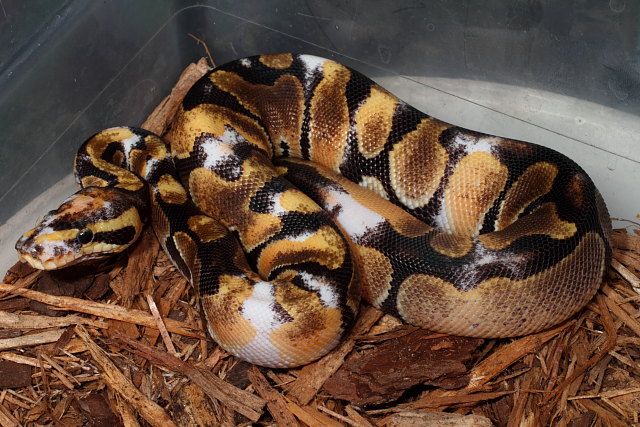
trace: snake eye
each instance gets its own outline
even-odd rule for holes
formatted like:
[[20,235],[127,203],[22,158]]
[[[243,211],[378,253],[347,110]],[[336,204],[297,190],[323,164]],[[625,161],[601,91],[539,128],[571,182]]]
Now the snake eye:
[[92,231],[87,228],[82,230],[78,233],[76,238],[79,243],[83,245],[89,243],[93,240],[94,235]]

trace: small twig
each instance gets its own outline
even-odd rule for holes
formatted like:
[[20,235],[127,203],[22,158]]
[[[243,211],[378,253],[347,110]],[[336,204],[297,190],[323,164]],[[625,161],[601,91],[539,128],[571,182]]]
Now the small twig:
[[590,399],[599,398],[607,398],[616,397],[628,394],[640,393],[640,387],[636,387],[638,388],[633,388],[621,390],[614,390],[597,394],[584,395],[569,397],[568,400]]
[[27,288],[33,284],[42,275],[43,271],[39,270],[35,271],[20,279],[19,279],[12,284],[5,284],[8,286],[12,286],[12,288],[4,290],[0,295],[0,300],[3,300],[20,296],[19,290],[22,289]]
[[243,415],[252,421],[256,421],[260,418],[265,401],[261,398],[236,387],[224,381],[217,376],[207,371],[199,369],[187,363],[176,357],[126,336],[116,333],[113,342],[119,346],[154,363],[185,375],[192,381],[202,388],[205,393],[214,400],[218,400],[229,408]]
[[[74,297],[56,296],[36,291],[24,289],[15,290],[13,285],[8,285],[0,282],[0,291],[11,292],[16,292],[26,298],[61,308],[112,319],[154,328],[157,327],[155,319],[149,314],[141,310],[131,309],[112,304],[99,303]],[[201,331],[196,330],[189,325],[172,319],[167,319],[166,322],[167,329],[172,332],[187,336],[198,338],[205,337],[205,334]]]
[[172,341],[170,337],[164,322],[155,302],[151,295],[147,294],[146,297],[149,308],[153,316],[156,321],[157,327],[159,331],[166,348],[169,353],[177,356],[178,354]]
[[628,269],[623,265],[615,259],[611,259],[611,265],[624,279],[628,281],[631,286],[636,293],[640,294],[640,279],[636,276]]
[[316,407],[321,411],[345,423],[354,426],[359,427],[362,425],[361,424],[354,421],[349,418],[335,412],[323,406],[319,405]]
[[216,66],[209,49],[207,43],[205,42],[201,39],[191,33],[188,33],[188,37],[189,36],[194,39],[197,43],[203,46],[207,54],[209,61],[210,66],[213,68]]
[[87,330],[79,324],[76,328],[76,334],[85,344],[93,359],[103,373],[103,377],[105,382],[126,401],[135,408],[148,423],[153,426],[176,426],[164,409],[150,399],[137,388],[117,367],[111,360],[103,349],[98,346],[91,338]]
[[598,294],[596,300],[601,311],[600,317],[607,336],[607,340],[602,349],[581,366],[576,367],[573,373],[564,379],[553,391],[548,394],[541,400],[540,405],[544,405],[551,401],[551,406],[555,405],[563,390],[567,387],[577,378],[594,366],[616,346],[617,338],[617,332],[610,312],[607,308],[607,302],[603,294]]

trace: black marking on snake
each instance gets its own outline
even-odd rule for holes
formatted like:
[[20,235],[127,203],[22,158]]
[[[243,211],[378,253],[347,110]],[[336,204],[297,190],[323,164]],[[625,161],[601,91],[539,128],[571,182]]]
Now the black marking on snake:
[[234,62],[223,65],[217,69],[220,70],[232,72],[239,76],[244,80],[253,85],[262,85],[273,86],[278,78],[282,76],[292,74],[289,70],[284,69],[282,70],[269,67],[261,62],[258,55],[252,57],[246,58],[252,63],[248,68],[238,62]]
[[108,231],[103,231],[94,233],[93,242],[103,242],[111,244],[119,245],[123,245],[129,243],[134,239],[136,232],[135,228],[131,226],[127,226],[116,230]]
[[304,107],[300,141],[301,157],[306,160],[310,160],[310,135],[311,107],[313,104],[313,98],[315,94],[315,90],[319,83],[325,78],[323,72],[320,70],[314,70],[311,74],[312,78],[307,82],[304,77],[304,75],[306,68],[301,66],[294,73],[301,82],[304,88]]
[[275,177],[268,182],[252,196],[251,196],[249,204],[249,209],[254,212],[269,214],[273,209],[275,201],[274,199],[274,195],[279,194],[291,189],[291,186],[286,183],[282,177]]

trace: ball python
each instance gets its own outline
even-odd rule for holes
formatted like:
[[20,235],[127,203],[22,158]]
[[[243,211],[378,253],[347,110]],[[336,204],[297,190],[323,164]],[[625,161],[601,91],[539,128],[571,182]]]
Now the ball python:
[[355,319],[360,299],[409,323],[438,332],[476,337],[512,337],[536,332],[565,320],[585,305],[598,289],[611,256],[610,239],[611,226],[605,202],[589,177],[572,159],[543,146],[476,132],[443,122],[408,105],[360,73],[336,62],[310,55],[272,54],[239,59],[211,70],[189,90],[163,139],[143,129],[123,127],[103,130],[84,142],[75,158],[75,174],[82,189],[44,217],[36,227],[23,235],[16,245],[20,258],[39,269],[55,269],[121,252],[134,242],[149,218],[167,255],[197,290],[210,334],[226,351],[252,363],[272,367],[294,367],[314,361],[336,346]]

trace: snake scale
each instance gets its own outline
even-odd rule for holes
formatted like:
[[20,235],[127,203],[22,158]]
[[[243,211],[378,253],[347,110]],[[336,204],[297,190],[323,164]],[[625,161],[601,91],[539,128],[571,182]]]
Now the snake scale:
[[82,189],[51,211],[16,243],[21,258],[39,269],[54,269],[123,251],[134,242],[149,218],[167,255],[197,289],[211,336],[227,351],[252,363],[273,367],[306,365],[334,348],[353,322],[361,299],[409,323],[440,332],[477,337],[511,337],[535,332],[567,319],[586,304],[598,289],[611,254],[609,217],[603,199],[587,174],[572,160],[544,146],[474,132],[438,120],[406,104],[362,74],[333,61],[309,55],[275,54],[240,59],[213,69],[189,90],[164,138],[137,128],[112,128],[97,133],[83,144],[75,157],[75,172]]

